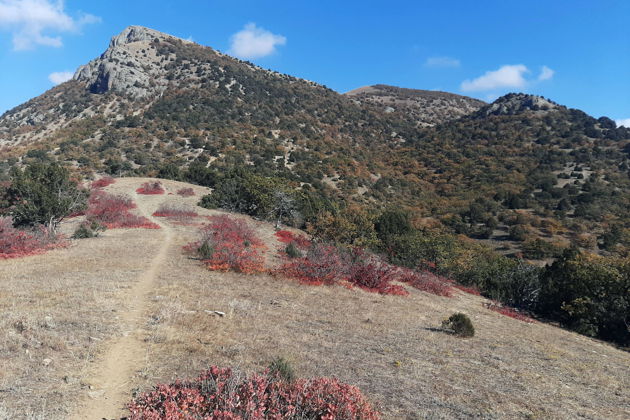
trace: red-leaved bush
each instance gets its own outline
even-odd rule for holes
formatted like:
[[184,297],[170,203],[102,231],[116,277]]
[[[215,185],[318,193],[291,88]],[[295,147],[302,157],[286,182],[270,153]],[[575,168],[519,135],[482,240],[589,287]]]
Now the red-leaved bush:
[[87,220],[98,222],[109,229],[120,228],[136,228],[159,229],[158,225],[150,221],[145,217],[134,215],[128,211],[136,207],[130,198],[124,196],[108,194],[101,190],[96,190],[92,192],[89,200],[86,215]]
[[302,235],[298,235],[286,230],[278,230],[275,234],[279,241],[286,244],[293,243],[302,250],[308,249],[311,245],[311,241],[306,238],[306,237]]
[[417,271],[402,267],[398,269],[397,281],[404,283],[419,290],[439,296],[450,297],[452,296],[452,290],[448,282],[444,279],[439,277],[434,274],[427,271]]
[[408,295],[407,289],[393,282],[403,283],[420,290],[440,296],[450,297],[452,293],[449,284],[444,280],[428,272],[420,272],[388,264],[383,259],[360,248],[355,248],[351,250],[343,250],[332,245],[313,243],[307,250],[304,256],[287,260],[276,272],[281,275],[298,280],[303,283],[315,285],[342,283],[351,286],[355,286],[370,292],[403,296]]
[[452,284],[452,288],[453,287],[462,291],[469,294],[477,296],[481,296],[481,292],[476,288],[473,286],[466,286],[458,284]]
[[245,376],[235,373],[229,368],[212,367],[197,378],[189,381],[178,381],[169,385],[158,385],[154,389],[135,398],[128,406],[131,413],[130,420],[186,419],[247,420],[261,420],[265,419],[278,420],[300,419],[307,420],[378,420],[381,416],[366,399],[358,388],[341,382],[334,378],[299,379],[293,382],[287,382],[267,373]]
[[143,183],[141,187],[136,190],[137,194],[152,195],[157,195],[164,194],[165,190],[163,189],[162,184],[158,181],[154,181],[152,182],[147,182]]
[[534,324],[535,320],[525,315],[510,307],[501,304],[497,302],[492,301],[491,303],[483,303],[483,306],[490,310],[515,319],[525,322]]
[[253,229],[243,220],[232,218],[226,215],[208,217],[211,222],[200,229],[200,240],[189,244],[184,247],[186,251],[201,256],[208,269],[226,271],[231,270],[244,273],[264,272],[264,258],[260,251],[265,246],[256,235]]
[[333,284],[342,278],[347,265],[342,259],[342,256],[336,246],[314,243],[303,257],[293,258],[282,265],[277,271],[280,274],[307,284],[318,285],[325,284],[329,285]]
[[66,243],[58,236],[51,236],[46,229],[42,226],[28,230],[24,230],[15,228],[10,217],[0,217],[0,259],[16,258],[44,253],[48,250],[64,246]]
[[191,188],[182,188],[177,191],[177,194],[183,197],[187,197],[194,196],[195,194],[194,190]]
[[109,176],[105,176],[91,183],[91,189],[103,188],[108,186],[114,183],[115,182],[114,178],[113,178]]
[[399,281],[400,268],[385,262],[380,258],[361,249],[355,248],[351,253],[351,258],[350,262],[345,270],[346,274],[344,279],[353,285],[367,291],[383,294],[399,295],[404,296],[409,294],[405,288],[399,285],[391,284],[395,281]]

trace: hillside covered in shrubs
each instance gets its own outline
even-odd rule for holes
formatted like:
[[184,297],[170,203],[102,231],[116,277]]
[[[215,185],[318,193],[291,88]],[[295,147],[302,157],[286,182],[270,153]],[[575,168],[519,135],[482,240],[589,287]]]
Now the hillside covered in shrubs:
[[[535,261],[555,258],[572,245],[591,252],[626,256],[629,244],[629,161],[630,131],[605,117],[596,118],[537,96],[513,93],[486,105],[468,98],[386,87],[386,97],[394,106],[414,99],[414,112],[429,112],[434,101],[449,100],[450,120],[419,128],[416,115],[401,108],[390,113],[380,102],[341,95],[321,85],[263,69],[208,48],[142,27],[129,27],[102,57],[89,64],[95,69],[105,62],[138,79],[132,87],[126,80],[111,79],[108,86],[97,86],[81,71],[71,80],[8,112],[0,118],[0,177],[8,178],[9,168],[40,161],[56,161],[73,166],[86,178],[99,171],[115,176],[153,176],[190,182],[209,187],[235,188],[243,171],[251,173],[252,188],[268,188],[270,182],[301,193],[304,200],[316,200],[329,212],[326,202],[337,202],[340,209],[353,206],[380,211],[389,205],[402,206],[411,212],[413,219],[437,232],[451,232],[480,240],[505,254],[518,254]],[[249,214],[269,211],[262,202],[259,208],[246,210]],[[322,209],[311,205],[311,213]]]

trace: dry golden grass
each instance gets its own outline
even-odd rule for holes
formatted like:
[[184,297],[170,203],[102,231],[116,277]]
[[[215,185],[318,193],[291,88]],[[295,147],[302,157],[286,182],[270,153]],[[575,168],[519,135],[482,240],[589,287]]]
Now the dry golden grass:
[[[126,396],[157,383],[194,375],[211,364],[236,367],[247,371],[263,369],[275,356],[289,358],[301,376],[334,376],[360,387],[382,410],[386,419],[508,418],[565,419],[569,418],[630,419],[630,355],[609,345],[545,324],[527,324],[482,308],[483,298],[462,294],[447,299],[412,290],[409,297],[383,296],[345,288],[307,286],[272,276],[211,272],[181,252],[181,246],[194,239],[196,227],[180,225],[164,219],[171,236],[167,245],[164,230],[108,230],[103,237],[73,242],[70,248],[20,260],[0,261],[0,332],[0,419],[4,409],[10,418],[66,418],[72,413],[79,419],[102,384],[93,382],[108,355],[126,331],[135,330],[142,360],[134,359],[125,383]],[[457,310],[469,314],[477,330],[475,338],[459,339],[438,330],[441,320]],[[158,250],[166,246],[171,251],[156,271],[140,301],[128,298],[132,289],[151,266]],[[199,199],[199,195],[185,199],[176,195],[139,196],[141,210],[148,213],[165,201],[191,205]],[[277,264],[272,225],[249,220],[268,244],[267,264]],[[111,191],[130,193],[146,179],[121,179],[107,189]],[[162,181],[170,192],[183,184]],[[127,316],[135,308],[143,308],[138,317]],[[209,215],[217,212],[198,209],[199,214]],[[224,317],[209,313],[215,310],[227,313]],[[120,410],[103,416],[122,415]],[[139,325],[121,325],[121,320]]]

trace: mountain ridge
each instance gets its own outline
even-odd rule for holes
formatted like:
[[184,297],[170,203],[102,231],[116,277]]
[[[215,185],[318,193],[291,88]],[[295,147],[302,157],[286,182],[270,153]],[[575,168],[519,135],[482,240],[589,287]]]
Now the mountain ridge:
[[[55,159],[73,167],[86,178],[98,173],[121,175],[181,177],[195,169],[195,182],[212,184],[234,168],[244,168],[264,176],[279,178],[292,185],[311,188],[332,199],[372,207],[400,206],[444,229],[492,240],[495,247],[504,247],[509,227],[517,212],[532,212],[529,237],[546,237],[543,220],[562,225],[561,235],[550,235],[563,243],[577,240],[587,225],[597,235],[603,235],[612,223],[628,223],[628,180],[630,132],[604,117],[597,119],[533,94],[511,93],[489,104],[452,93],[417,90],[377,85],[340,94],[316,83],[264,69],[209,48],[142,27],[132,26],[112,38],[105,53],[78,69],[73,80],[60,85],[0,116],[0,174],[15,166],[42,159]],[[515,252],[516,241],[512,241],[506,252]],[[600,215],[609,215],[605,223]]]

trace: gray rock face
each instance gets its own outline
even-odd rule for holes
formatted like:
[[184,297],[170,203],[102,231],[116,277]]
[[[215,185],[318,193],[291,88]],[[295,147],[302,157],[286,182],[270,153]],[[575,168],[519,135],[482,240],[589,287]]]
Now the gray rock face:
[[118,35],[111,39],[108,49],[98,58],[81,67],[75,72],[73,79],[86,83],[90,91],[94,93],[103,93],[113,91],[137,98],[145,97],[161,93],[166,89],[168,82],[165,77],[166,71],[159,61],[151,44],[155,40],[162,40],[173,37],[163,33],[139,26],[130,26]]
[[518,93],[512,93],[501,97],[491,104],[479,111],[484,115],[513,115],[527,111],[531,111],[544,112],[558,108],[559,105],[541,96]]

